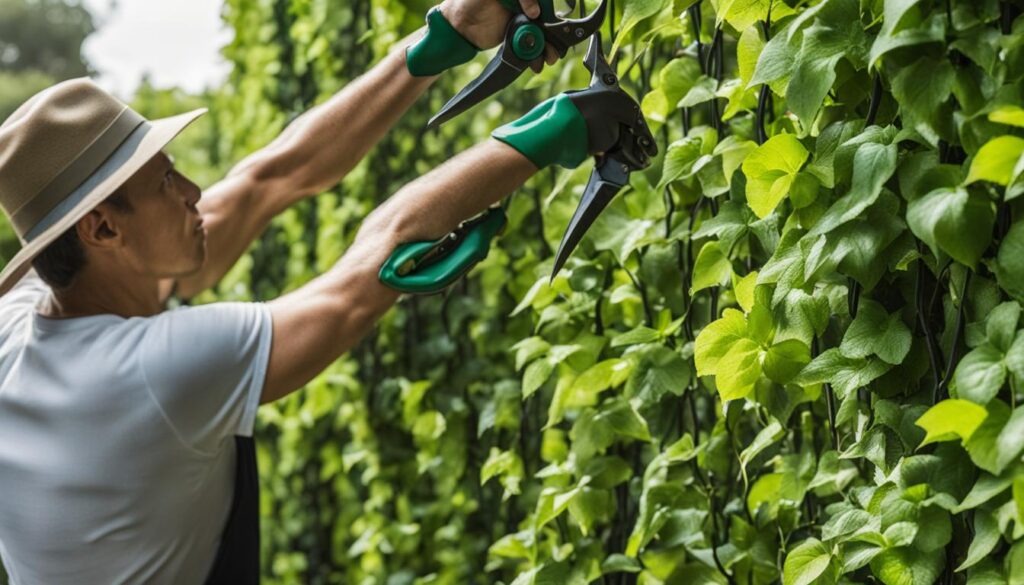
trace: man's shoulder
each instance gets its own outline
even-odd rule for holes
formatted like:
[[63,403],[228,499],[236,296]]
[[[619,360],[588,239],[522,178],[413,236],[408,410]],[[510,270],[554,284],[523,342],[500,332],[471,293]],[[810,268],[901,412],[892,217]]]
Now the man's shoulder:
[[49,288],[33,269],[32,269],[4,295],[0,296],[0,327],[4,326],[13,319],[24,316],[32,312],[41,298],[49,292]]

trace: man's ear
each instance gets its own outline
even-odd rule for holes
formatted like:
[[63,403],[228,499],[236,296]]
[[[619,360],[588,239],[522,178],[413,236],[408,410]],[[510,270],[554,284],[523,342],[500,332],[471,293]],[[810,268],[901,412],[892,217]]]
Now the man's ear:
[[88,213],[76,223],[76,228],[79,238],[83,244],[103,248],[116,248],[123,244],[123,235],[118,220],[120,219],[107,204],[102,204]]

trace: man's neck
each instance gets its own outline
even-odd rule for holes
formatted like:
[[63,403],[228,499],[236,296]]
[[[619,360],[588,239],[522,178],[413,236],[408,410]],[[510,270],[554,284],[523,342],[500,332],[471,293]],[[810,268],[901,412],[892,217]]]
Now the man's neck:
[[61,291],[54,290],[43,302],[39,310],[40,315],[48,318],[61,319],[106,314],[112,314],[127,318],[135,316],[152,316],[162,311],[163,307],[159,299],[158,280],[151,278],[125,278],[124,274],[116,276],[91,274],[88,270],[78,274],[70,287]]

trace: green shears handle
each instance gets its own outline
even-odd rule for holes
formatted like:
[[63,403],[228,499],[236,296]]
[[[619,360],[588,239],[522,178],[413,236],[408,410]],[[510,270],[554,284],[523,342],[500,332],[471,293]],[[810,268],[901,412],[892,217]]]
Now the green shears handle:
[[[539,0],[538,2],[541,8],[541,13],[540,20],[546,23],[553,22],[558,19],[554,9],[554,0]],[[500,0],[501,4],[510,11],[517,14],[522,13],[522,9],[519,0]]]
[[407,294],[433,294],[441,292],[461,277],[488,255],[492,239],[502,232],[507,222],[507,217],[501,207],[492,207],[483,213],[461,224],[456,230],[439,240],[407,243],[399,245],[381,267],[378,275],[381,282],[391,288]]

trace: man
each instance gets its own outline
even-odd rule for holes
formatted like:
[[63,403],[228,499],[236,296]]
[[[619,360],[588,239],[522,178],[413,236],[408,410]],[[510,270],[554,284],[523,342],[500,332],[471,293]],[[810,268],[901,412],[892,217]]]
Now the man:
[[[86,80],[67,81],[33,97],[0,127],[0,204],[24,244],[0,276],[0,552],[13,584],[202,583],[253,583],[258,581],[258,535],[252,431],[257,406],[279,399],[300,388],[358,342],[399,296],[378,281],[378,269],[401,243],[438,238],[513,191],[541,167],[555,163],[574,167],[594,151],[586,138],[607,123],[601,111],[584,116],[562,96],[547,101],[522,121],[502,128],[495,136],[400,190],[366,218],[352,246],[332,269],[299,289],[266,303],[220,303],[163,311],[172,291],[186,299],[215,284],[272,218],[294,202],[333,186],[355,165],[442,71],[499,42],[511,14],[495,0],[446,0],[408,50],[397,50],[330,100],[297,119],[274,142],[243,161],[203,196],[160,149],[202,111],[150,123]],[[520,0],[527,15],[540,13],[535,0]]]

